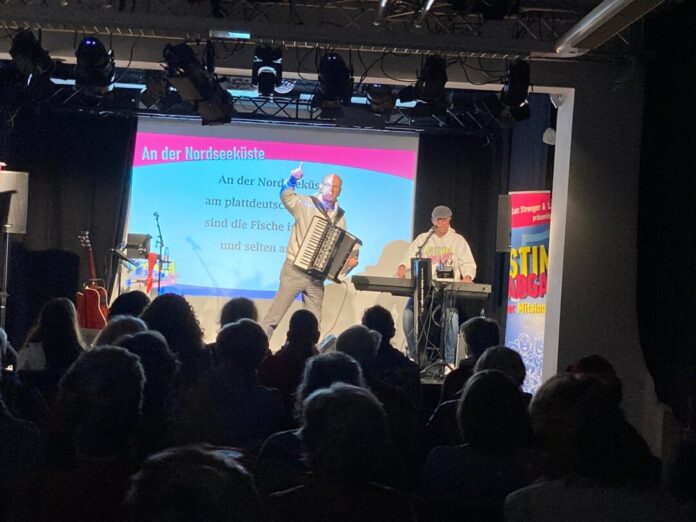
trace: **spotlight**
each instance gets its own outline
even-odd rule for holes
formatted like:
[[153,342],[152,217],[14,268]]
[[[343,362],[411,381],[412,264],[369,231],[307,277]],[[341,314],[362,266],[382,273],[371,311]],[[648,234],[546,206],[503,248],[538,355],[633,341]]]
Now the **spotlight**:
[[115,63],[112,50],[107,50],[100,40],[93,36],[83,38],[75,53],[77,61],[76,68],[76,86],[82,90],[85,94],[97,96],[103,95],[108,93],[112,90],[115,77]]
[[449,104],[445,90],[445,86],[448,80],[446,72],[447,65],[445,57],[437,55],[431,55],[426,59],[415,86],[408,86],[400,90],[398,97],[401,102],[420,101],[410,112],[420,115],[428,114],[432,115],[445,113]]
[[253,86],[257,86],[260,96],[270,96],[274,94],[276,88],[281,86],[282,78],[282,49],[268,46],[256,46],[252,69],[252,75],[251,82]]
[[183,100],[192,103],[202,119],[203,125],[228,123],[231,119],[233,108],[231,96],[219,83],[214,75],[208,72],[198,60],[193,51],[186,43],[175,45],[168,45],[164,47],[165,71],[165,78],[176,90]]
[[393,110],[395,103],[395,97],[390,86],[379,84],[371,84],[366,89],[366,96],[369,102],[372,112],[379,114],[389,113]]
[[528,63],[522,60],[518,59],[508,64],[507,69],[507,77],[500,96],[500,100],[506,105],[512,107],[520,107],[526,102],[530,81],[530,67]]
[[13,38],[10,54],[17,69],[22,75],[41,75],[52,70],[53,63],[47,51],[43,49],[40,43],[30,30],[19,30]]
[[427,58],[421,71],[415,87],[415,98],[428,103],[435,103],[442,102],[445,97],[445,86],[448,80],[446,71],[447,67],[446,60],[443,56],[433,55]]
[[501,127],[506,128],[512,127],[516,123],[530,118],[530,108],[526,99],[522,104],[515,106],[506,106],[501,100],[501,94],[495,95],[493,94],[482,100],[484,105],[501,126]]
[[336,108],[350,105],[354,84],[352,68],[348,67],[340,55],[333,53],[325,53],[319,62],[318,67],[319,92],[314,98],[314,103],[318,103],[322,108],[327,109]]

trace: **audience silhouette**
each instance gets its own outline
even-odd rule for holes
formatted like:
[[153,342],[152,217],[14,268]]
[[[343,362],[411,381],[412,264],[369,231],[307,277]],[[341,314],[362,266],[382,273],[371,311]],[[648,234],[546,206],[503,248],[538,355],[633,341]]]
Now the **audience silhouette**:
[[441,385],[420,382],[419,368],[390,343],[396,331],[390,312],[379,305],[364,310],[361,325],[353,325],[337,336],[336,351],[318,355],[319,325],[314,315],[302,309],[292,315],[285,344],[273,355],[252,300],[234,297],[222,309],[216,342],[206,347],[194,310],[184,296],[164,294],[151,301],[144,293],[128,292],[113,302],[109,321],[90,348],[84,347],[72,302],[63,298],[48,300],[19,351],[14,352],[0,328],[0,353],[3,363],[0,388],[0,518],[12,521],[155,521],[166,520],[351,522],[355,521],[496,522],[615,520],[664,521],[693,519],[696,502],[693,474],[696,444],[689,431],[683,438],[668,476],[669,493],[661,488],[661,462],[621,412],[622,384],[612,364],[599,354],[586,356],[545,382],[533,397],[521,390],[526,372],[520,353],[499,344],[500,330],[495,320],[473,317],[461,329],[467,356]]

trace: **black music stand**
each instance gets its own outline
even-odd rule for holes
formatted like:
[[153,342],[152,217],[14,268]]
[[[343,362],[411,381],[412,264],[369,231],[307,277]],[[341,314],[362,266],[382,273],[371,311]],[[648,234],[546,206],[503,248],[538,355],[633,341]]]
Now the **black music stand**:
[[6,312],[7,302],[9,295],[7,291],[8,287],[9,258],[10,254],[10,230],[12,226],[8,221],[12,195],[18,192],[14,190],[0,192],[0,226],[2,226],[3,241],[4,245],[3,258],[2,286],[0,289],[0,327],[4,329],[6,322]]

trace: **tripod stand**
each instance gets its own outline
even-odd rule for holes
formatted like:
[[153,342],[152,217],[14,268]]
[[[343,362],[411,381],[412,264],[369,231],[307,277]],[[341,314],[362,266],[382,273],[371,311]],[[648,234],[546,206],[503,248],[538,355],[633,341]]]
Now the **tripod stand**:
[[[455,342],[458,325],[453,326],[458,316],[453,313],[453,309],[447,306],[444,290],[436,286],[436,282],[432,281],[432,264],[429,258],[412,258],[411,263],[411,272],[416,282],[413,295],[414,315],[413,330],[417,353],[416,359],[421,369],[421,380],[425,382],[430,381],[439,383],[444,379],[445,369],[451,367],[444,358],[446,342]],[[429,338],[433,328],[439,329],[439,340],[435,343]],[[439,325],[436,317],[437,310],[441,310]],[[436,309],[435,304],[439,297],[440,303]]]
[[425,329],[423,333],[425,349],[423,355],[419,360],[421,369],[421,378],[423,382],[430,382],[439,383],[443,381],[447,368],[452,371],[453,367],[448,360],[448,349],[455,349],[458,332],[458,314],[456,310],[448,300],[445,290],[434,283],[431,289],[428,308],[424,312],[424,321]]

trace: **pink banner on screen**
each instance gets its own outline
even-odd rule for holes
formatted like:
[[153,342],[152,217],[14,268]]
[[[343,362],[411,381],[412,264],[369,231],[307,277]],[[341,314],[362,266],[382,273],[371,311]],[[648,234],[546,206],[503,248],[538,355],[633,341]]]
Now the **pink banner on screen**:
[[238,160],[277,160],[302,161],[331,164],[377,171],[413,180],[415,170],[416,156],[415,151],[348,147],[262,141],[183,136],[138,132],[136,141],[134,159],[134,167],[205,159]]

